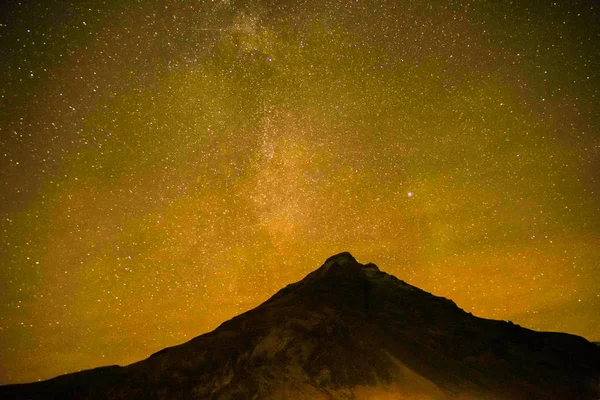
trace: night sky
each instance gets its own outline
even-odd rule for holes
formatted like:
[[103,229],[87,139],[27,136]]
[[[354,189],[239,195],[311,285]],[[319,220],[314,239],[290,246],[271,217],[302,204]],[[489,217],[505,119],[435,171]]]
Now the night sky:
[[570,332],[600,342],[600,8],[591,1],[427,1],[303,0],[285,1],[38,1],[4,4],[0,26],[0,383],[26,382],[107,364],[127,364],[211,330],[224,321],[259,304],[287,284],[300,279],[342,250],[431,293],[453,299],[460,307],[479,316],[512,321],[533,329]]

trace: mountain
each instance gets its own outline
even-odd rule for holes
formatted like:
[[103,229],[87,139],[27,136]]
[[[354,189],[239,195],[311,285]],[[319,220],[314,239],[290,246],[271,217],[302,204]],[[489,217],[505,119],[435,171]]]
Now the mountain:
[[23,399],[132,399],[402,399],[589,400],[600,398],[600,347],[580,337],[562,333],[536,332],[508,322],[479,318],[463,311],[450,300],[432,295],[381,271],[373,264],[361,265],[348,253],[342,253],[328,259],[323,265],[300,281],[286,286],[263,304],[220,325],[217,329],[180,345],[159,351],[147,359],[124,367],[112,366],[60,376],[44,382],[0,387],[0,398]]

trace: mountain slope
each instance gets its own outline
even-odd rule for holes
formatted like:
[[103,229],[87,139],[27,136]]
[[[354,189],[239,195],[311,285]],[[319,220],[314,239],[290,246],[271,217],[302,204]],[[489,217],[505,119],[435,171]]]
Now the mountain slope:
[[215,330],[181,345],[165,349],[140,362],[124,367],[112,366],[63,376],[39,383],[0,387],[0,398],[104,398],[225,399],[301,398],[346,399],[354,398],[467,399],[578,399],[589,400],[599,398],[600,348],[578,336],[559,333],[535,332],[510,323],[478,318],[459,309],[452,301],[429,294],[379,270],[374,264],[361,265],[347,252],[329,258],[324,265],[300,281],[285,287],[262,305],[224,323]]

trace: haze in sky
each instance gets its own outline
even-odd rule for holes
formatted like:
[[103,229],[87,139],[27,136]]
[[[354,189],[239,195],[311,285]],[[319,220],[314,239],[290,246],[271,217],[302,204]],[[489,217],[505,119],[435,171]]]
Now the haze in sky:
[[549,2],[289,1],[33,1],[5,4],[0,15],[0,347],[0,384],[31,381],[100,365],[125,364],[214,329],[218,324],[261,303],[280,288],[303,277],[328,256],[345,250],[428,292],[453,299],[462,308],[480,317],[509,320],[532,329],[569,332],[600,341],[600,260],[599,9],[590,1]]

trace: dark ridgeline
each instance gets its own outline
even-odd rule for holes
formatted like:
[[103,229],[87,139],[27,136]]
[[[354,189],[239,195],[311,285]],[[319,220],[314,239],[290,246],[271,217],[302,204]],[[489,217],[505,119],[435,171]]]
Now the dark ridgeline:
[[507,322],[479,318],[463,311],[450,300],[429,294],[379,270],[374,264],[361,265],[347,252],[328,258],[325,264],[299,282],[288,285],[263,304],[224,323],[214,331],[195,338],[184,344],[162,350],[147,359],[125,367],[112,366],[61,376],[44,382],[0,387],[0,399],[132,399],[220,399],[309,398],[338,399],[385,397],[403,399],[539,399],[590,400],[600,398],[600,348],[580,337],[562,333],[535,332]]

